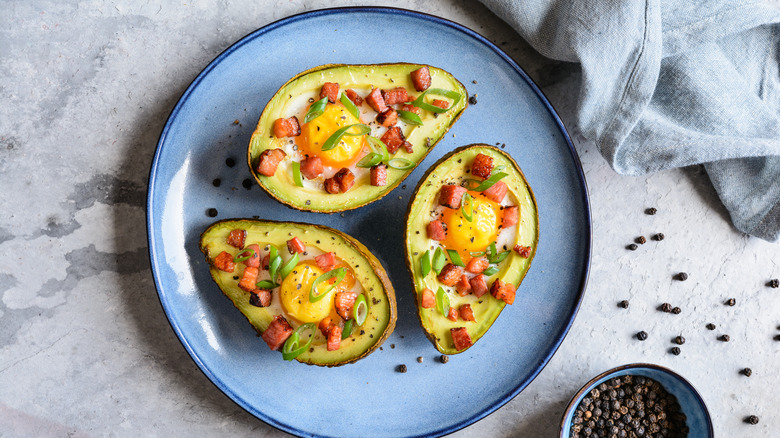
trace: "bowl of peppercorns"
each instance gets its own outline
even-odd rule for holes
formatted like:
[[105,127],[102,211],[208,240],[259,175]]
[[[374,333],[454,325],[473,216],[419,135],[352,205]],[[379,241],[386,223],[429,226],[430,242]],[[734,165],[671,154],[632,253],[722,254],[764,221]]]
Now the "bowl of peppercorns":
[[588,382],[573,396],[563,416],[560,431],[560,438],[603,437],[630,438],[634,437],[699,438],[710,438],[714,436],[712,422],[705,403],[694,387],[685,379],[671,370],[654,364],[637,363],[617,367],[600,374]]

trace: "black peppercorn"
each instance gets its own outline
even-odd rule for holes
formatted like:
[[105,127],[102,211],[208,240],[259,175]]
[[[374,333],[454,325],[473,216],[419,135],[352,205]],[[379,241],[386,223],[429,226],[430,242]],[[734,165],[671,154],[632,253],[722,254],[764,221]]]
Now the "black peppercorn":
[[244,188],[248,190],[252,188],[253,186],[253,181],[250,179],[244,179],[242,183],[242,185]]
[[648,335],[645,331],[641,331],[637,333],[636,336],[638,340],[643,341],[647,339]]
[[635,239],[635,243],[640,244],[645,244],[647,240],[646,239],[644,236],[640,236]]
[[402,373],[406,373],[407,371],[407,366],[404,364],[402,364],[397,367],[398,372]]
[[780,335],[776,335],[774,338],[775,341],[780,341]]
[[733,307],[736,303],[735,298],[730,298],[723,303],[726,305],[731,306]]
[[628,245],[627,244],[626,248],[633,251],[637,249],[639,247],[635,244],[633,243]]
[[710,330],[714,330],[716,329],[716,325],[712,323],[708,323],[706,326],[707,329]]
[[469,97],[469,104],[474,105],[478,104],[477,103],[477,98],[476,94]]
[[750,377],[752,374],[752,370],[749,368],[745,368],[740,371],[740,373],[743,375],[747,377]]
[[645,212],[648,215],[654,215],[657,213],[657,209],[652,207],[646,209]]
[[678,345],[683,345],[685,342],[685,338],[682,336],[680,335],[674,338],[674,343],[676,343]]
[[236,163],[236,161],[234,158],[230,157],[226,159],[225,162],[228,167],[234,167]]
[[681,272],[677,274],[676,274],[674,278],[679,281],[686,281],[688,278],[688,274],[685,272]]
[[679,355],[681,353],[681,349],[678,347],[674,347],[669,351],[674,355]]
[[424,359],[422,356],[420,356],[417,358],[417,362],[419,363],[423,363]]
[[658,309],[659,310],[663,312],[669,313],[672,311],[672,307],[671,304],[667,303],[664,303],[660,305]]
[[676,315],[681,313],[681,308],[679,307],[674,307],[671,312],[671,313]]
[[773,279],[769,281],[768,286],[772,288],[776,288],[780,287],[780,279]]
[[664,240],[665,236],[663,233],[658,233],[654,235],[653,234],[652,239],[656,241],[660,241]]
[[754,425],[758,424],[759,420],[759,418],[758,417],[754,415],[749,415],[751,416],[746,417],[744,421],[749,424]]
[[627,300],[623,300],[618,303],[619,308],[620,307],[626,309],[629,307],[629,301]]
[[730,336],[726,334],[722,334],[718,339],[724,342],[729,342],[730,338]]
[[440,358],[440,362],[445,364],[448,363],[449,359],[450,358],[446,355],[441,355]]
[[216,217],[218,214],[218,212],[216,208],[208,208],[206,212],[207,216],[212,217]]
[[221,184],[221,180],[218,178],[217,178],[213,180],[212,183],[214,187],[219,187]]

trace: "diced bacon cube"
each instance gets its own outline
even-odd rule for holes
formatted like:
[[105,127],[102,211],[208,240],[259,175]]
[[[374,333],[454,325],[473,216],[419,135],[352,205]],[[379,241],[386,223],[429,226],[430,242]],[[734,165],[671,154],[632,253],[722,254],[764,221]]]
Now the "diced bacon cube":
[[339,292],[335,294],[335,300],[334,304],[337,312],[345,321],[351,318],[351,314],[358,294],[356,292],[348,291],[343,292]]
[[347,192],[354,184],[355,180],[355,176],[349,168],[342,168],[333,176],[334,180],[338,183],[340,191],[343,193]]
[[420,108],[417,107],[411,104],[405,104],[404,106],[403,104],[402,110],[409,112],[411,112],[419,115],[420,113]]
[[458,312],[454,307],[450,307],[448,313],[447,318],[452,321],[454,322],[457,321],[458,316]]
[[387,146],[389,153],[393,154],[404,144],[405,138],[399,126],[393,126],[386,131],[381,138],[382,142]]
[[271,302],[271,291],[264,289],[256,289],[251,292],[250,297],[250,304],[257,307],[268,307]]
[[333,324],[329,331],[327,338],[327,351],[335,351],[339,349],[341,341],[343,329],[337,325]]
[[301,173],[305,178],[310,180],[315,178],[321,175],[324,169],[322,161],[319,157],[315,156],[311,156],[302,160],[300,164],[300,169]]
[[353,102],[355,106],[359,107],[363,104],[363,99],[358,93],[351,89],[347,89],[345,92],[348,98]]
[[321,99],[327,97],[329,103],[335,103],[338,98],[339,88],[339,83],[325,82],[322,87],[319,97]]
[[440,220],[435,220],[430,222],[427,226],[427,234],[430,239],[438,241],[443,241],[446,236],[446,232],[444,227],[444,223]]
[[337,194],[341,192],[339,184],[335,179],[336,178],[330,177],[332,178],[327,178],[324,182],[324,187],[327,192],[331,194]]
[[468,278],[464,273],[458,281],[455,286],[460,296],[464,296],[468,295],[471,291],[471,286]]
[[431,308],[435,307],[435,293],[430,289],[426,288],[422,290],[421,303],[422,308]]
[[376,116],[376,121],[383,126],[388,128],[396,124],[398,119],[398,115],[397,111],[393,110],[392,108],[388,108],[388,109],[381,113]]
[[273,128],[273,135],[277,138],[281,138],[299,136],[301,133],[301,129],[299,121],[296,116],[293,116],[289,118],[280,118],[274,121]]
[[429,70],[427,66],[425,66],[410,72],[411,79],[415,90],[420,91],[424,91],[430,87],[431,83],[431,78]]
[[250,244],[252,245],[247,245],[245,249],[248,250],[250,249],[253,250],[253,253],[249,251],[245,251],[239,254],[239,256],[245,256],[249,255],[250,257],[242,262],[246,265],[244,266],[259,268],[261,259],[260,258],[260,249],[259,245],[255,244]]
[[490,291],[491,295],[498,299],[503,301],[508,304],[513,304],[515,297],[516,293],[514,285],[510,283],[506,283],[497,278],[491,286]]
[[463,196],[467,191],[464,187],[459,186],[449,184],[451,185],[444,185],[440,190],[439,203],[442,205],[452,209],[459,209],[461,205],[461,200]]
[[439,281],[447,286],[454,286],[458,282],[460,278],[463,273],[461,268],[451,263],[447,263],[442,269],[438,277]]
[[486,276],[483,274],[478,274],[470,279],[470,284],[472,288],[472,292],[477,298],[481,298],[484,294],[488,292],[488,289],[486,281]]
[[430,103],[434,106],[436,106],[443,109],[448,109],[450,104],[445,100],[435,99]]
[[286,154],[282,149],[277,148],[263,151],[259,156],[256,171],[263,176],[272,176],[274,175],[279,164]]
[[508,190],[506,184],[501,181],[497,181],[497,182],[487,189],[482,192],[487,198],[493,201],[498,203],[502,202]]
[[466,265],[466,270],[471,273],[477,274],[481,274],[489,265],[488,260],[484,257],[473,257]]
[[518,244],[513,248],[520,256],[524,258],[528,258],[530,255],[531,251],[531,247],[529,246],[523,246]]
[[510,207],[506,207],[503,209],[502,222],[502,228],[506,229],[515,225],[518,223],[519,215],[519,206],[512,206]]
[[413,153],[413,147],[412,143],[408,141],[404,141],[402,144],[402,147],[403,145],[405,151],[409,154]]
[[290,254],[297,253],[301,253],[305,252],[305,245],[297,236],[287,241],[287,247]]
[[288,321],[281,315],[276,315],[262,335],[262,339],[266,342],[271,350],[279,350],[291,335],[293,330]]
[[243,249],[244,247],[247,234],[247,231],[242,229],[235,229],[231,230],[225,242],[229,245],[239,249]]
[[398,87],[388,90],[382,90],[381,93],[386,105],[392,105],[404,103],[410,100],[408,94],[407,90],[403,87]]
[[365,100],[373,110],[379,113],[383,112],[388,108],[381,93],[381,90],[374,88],[365,99]]
[[372,186],[385,186],[387,183],[387,166],[381,163],[377,165],[370,168],[370,182]]
[[246,291],[251,292],[257,289],[256,285],[259,272],[259,269],[255,267],[251,267],[247,266],[245,269],[241,279],[240,280],[238,286],[242,289]]
[[451,328],[451,334],[456,351],[461,351],[466,349],[473,345],[470,335],[465,327],[460,327],[456,328]]
[[490,175],[493,169],[493,157],[480,153],[474,158],[472,163],[471,170],[471,174],[475,176],[480,178],[487,179]]
[[459,312],[461,319],[466,320],[464,321],[476,322],[473,312],[472,308],[471,308],[470,304],[464,304],[459,308]]
[[323,335],[327,338],[329,332],[331,327],[335,325],[331,323],[332,320],[330,316],[328,316],[323,319],[319,322],[318,327],[321,331]]
[[234,258],[232,255],[225,251],[223,251],[215,257],[213,261],[213,265],[218,269],[222,271],[232,273],[235,267]]
[[335,268],[336,264],[336,260],[334,252],[328,252],[315,257],[315,262],[322,271],[327,272]]

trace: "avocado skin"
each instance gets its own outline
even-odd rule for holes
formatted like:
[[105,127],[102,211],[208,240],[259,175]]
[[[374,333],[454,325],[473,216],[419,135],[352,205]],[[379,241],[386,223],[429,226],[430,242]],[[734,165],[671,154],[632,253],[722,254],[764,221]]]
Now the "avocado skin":
[[[509,248],[511,253],[501,265],[501,271],[488,278],[488,287],[497,278],[514,284],[518,287],[517,294],[521,293],[520,285],[527,272],[536,253],[539,236],[538,210],[535,197],[522,171],[513,158],[499,148],[484,144],[472,144],[457,148],[443,157],[428,169],[417,185],[406,213],[405,244],[406,264],[414,286],[418,319],[427,337],[438,351],[448,355],[461,353],[467,350],[456,350],[449,333],[451,328],[466,326],[474,345],[486,333],[506,305],[503,301],[495,299],[488,293],[478,299],[473,295],[459,297],[457,293],[449,294],[453,306],[470,303],[478,322],[450,321],[435,309],[426,309],[421,306],[422,289],[428,287],[435,292],[441,284],[436,281],[436,274],[432,272],[425,279],[421,278],[419,258],[429,248],[426,228],[431,208],[437,204],[439,188],[446,183],[458,183],[469,174],[464,171],[470,168],[472,160],[479,152],[493,157],[495,166],[504,164],[511,175],[501,180],[511,187],[509,192],[513,193],[520,208],[520,220],[517,226],[518,242],[532,248],[528,258],[523,258]],[[445,286],[445,290],[454,290]]]
[[[365,332],[353,331],[352,337],[342,340],[342,348],[328,353],[324,343],[316,344],[322,336],[319,332],[313,345],[314,351],[305,352],[295,359],[306,364],[331,367],[352,363],[367,356],[380,346],[393,332],[397,318],[395,291],[386,272],[376,257],[361,243],[347,234],[325,226],[306,223],[248,219],[225,219],[213,223],[201,235],[199,245],[210,268],[210,274],[221,290],[247,319],[260,335],[267,328],[274,316],[267,308],[259,308],[249,304],[249,293],[239,288],[233,277],[241,275],[243,264],[237,263],[233,273],[222,272],[211,265],[211,260],[223,250],[238,252],[224,241],[231,229],[247,229],[247,244],[260,242],[274,244],[287,255],[286,241],[294,236],[298,237],[308,246],[314,246],[325,252],[333,251],[340,258],[349,264],[355,272],[357,280],[361,282],[370,305],[369,314],[364,325],[359,328]],[[258,348],[268,348],[261,340]],[[275,300],[279,289],[273,292]]]
[[[448,111],[427,122],[427,126],[416,128],[406,139],[414,144],[414,154],[403,156],[416,164],[406,171],[389,170],[386,186],[377,187],[368,185],[356,186],[346,193],[335,194],[305,192],[290,182],[277,177],[264,177],[256,172],[257,159],[264,150],[279,147],[272,137],[273,123],[277,118],[291,116],[283,111],[284,104],[288,96],[295,96],[305,92],[319,91],[324,82],[338,82],[341,90],[371,85],[381,89],[386,89],[405,86],[412,96],[420,95],[414,90],[409,73],[426,64],[396,63],[380,64],[329,64],[316,67],[300,73],[281,86],[265,107],[249,143],[247,154],[247,162],[250,172],[260,187],[280,203],[297,210],[327,213],[334,213],[355,209],[381,199],[401,183],[429,153],[458,119],[468,105],[468,93],[464,85],[449,73],[442,69],[428,65],[433,80],[431,88],[446,88],[461,94],[461,100]],[[376,75],[359,83],[356,78],[362,79],[371,74]]]

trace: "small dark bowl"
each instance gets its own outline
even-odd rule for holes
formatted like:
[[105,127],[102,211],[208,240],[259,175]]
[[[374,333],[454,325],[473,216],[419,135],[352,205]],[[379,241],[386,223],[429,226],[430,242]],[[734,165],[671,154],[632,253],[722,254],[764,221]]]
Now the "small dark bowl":
[[705,403],[695,388],[684,378],[667,368],[652,364],[637,363],[617,367],[600,374],[588,382],[573,396],[564,413],[561,423],[559,435],[560,438],[569,438],[575,411],[582,400],[590,391],[600,384],[612,378],[627,375],[647,377],[659,382],[668,392],[676,397],[681,407],[682,411],[687,417],[686,424],[690,430],[687,438],[712,438],[714,434],[711,418]]

